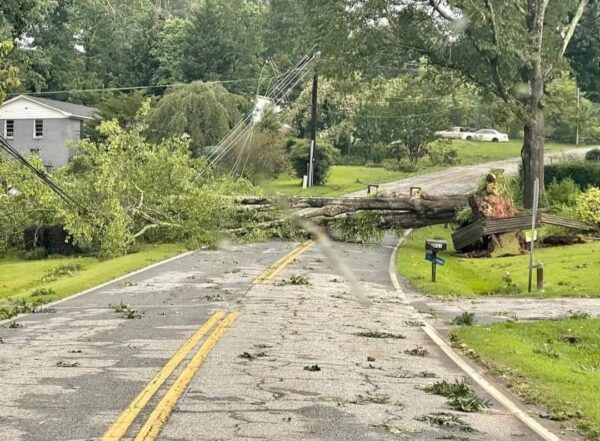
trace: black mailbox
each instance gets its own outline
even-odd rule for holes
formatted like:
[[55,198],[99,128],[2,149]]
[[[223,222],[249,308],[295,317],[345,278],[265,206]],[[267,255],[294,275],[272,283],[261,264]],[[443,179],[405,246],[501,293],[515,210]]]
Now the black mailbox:
[[447,241],[441,240],[427,240],[426,243],[426,250],[436,252],[443,251],[447,250]]

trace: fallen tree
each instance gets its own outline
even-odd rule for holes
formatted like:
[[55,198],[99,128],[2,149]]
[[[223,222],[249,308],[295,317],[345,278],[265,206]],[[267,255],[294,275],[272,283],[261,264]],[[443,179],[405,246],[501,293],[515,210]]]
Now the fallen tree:
[[322,227],[340,226],[342,222],[355,219],[360,216],[369,216],[369,227],[380,230],[392,230],[423,227],[453,222],[458,211],[469,206],[469,194],[435,196],[421,192],[414,195],[386,192],[374,197],[343,197],[339,198],[327,197],[250,197],[238,198],[237,203],[245,209],[277,213],[286,215],[253,226],[232,230],[231,234],[244,235],[253,228],[273,228],[290,221],[309,221]]

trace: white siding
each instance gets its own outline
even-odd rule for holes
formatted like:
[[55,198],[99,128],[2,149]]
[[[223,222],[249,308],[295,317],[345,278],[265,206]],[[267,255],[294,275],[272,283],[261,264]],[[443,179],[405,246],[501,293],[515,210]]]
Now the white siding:
[[60,119],[69,118],[65,114],[59,111],[39,104],[31,101],[25,98],[21,98],[10,102],[7,102],[0,106],[0,119],[7,120],[38,119]]

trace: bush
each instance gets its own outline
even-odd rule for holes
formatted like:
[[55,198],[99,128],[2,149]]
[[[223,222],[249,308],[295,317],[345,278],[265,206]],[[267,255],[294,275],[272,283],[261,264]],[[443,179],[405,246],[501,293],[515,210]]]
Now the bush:
[[591,161],[587,162],[581,161],[572,161],[562,163],[547,165],[545,167],[545,184],[547,188],[555,181],[560,182],[568,178],[570,178],[578,185],[580,189],[584,190],[590,187],[600,187],[600,161]]
[[[330,168],[335,162],[339,154],[338,150],[329,144],[322,142],[318,142],[316,151],[314,168],[314,185],[321,185],[325,183],[329,174]],[[307,174],[309,158],[310,141],[303,139],[297,139],[290,147],[290,159],[294,170],[297,176],[301,177]]]
[[568,207],[572,207],[576,205],[577,199],[581,192],[579,187],[572,178],[569,177],[559,182],[555,180],[547,187],[545,194],[546,202],[547,206],[555,208]]
[[599,148],[595,148],[593,149],[588,151],[585,156],[585,160],[588,161],[600,161],[600,150]]
[[35,248],[30,251],[25,252],[23,256],[24,260],[34,261],[37,260],[43,260],[47,258],[48,257],[48,253],[46,249],[45,248],[37,247],[39,248]]
[[582,220],[591,224],[593,224],[600,228],[600,188],[591,188],[580,195],[577,199],[577,211]]
[[411,162],[410,160],[406,159],[397,160],[393,159],[386,159],[381,164],[386,170],[393,171],[412,173],[418,171],[421,167],[420,162]]
[[431,164],[435,166],[446,166],[457,165],[460,163],[460,159],[458,149],[442,145],[432,145],[430,149],[428,154]]

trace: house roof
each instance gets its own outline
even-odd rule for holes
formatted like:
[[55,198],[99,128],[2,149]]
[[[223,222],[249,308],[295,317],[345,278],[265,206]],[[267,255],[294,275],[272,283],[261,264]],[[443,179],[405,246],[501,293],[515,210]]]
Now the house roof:
[[98,109],[90,107],[71,103],[39,97],[35,97],[27,95],[20,95],[3,103],[0,107],[7,104],[21,99],[25,99],[62,112],[65,116],[80,119],[93,119],[99,114]]

